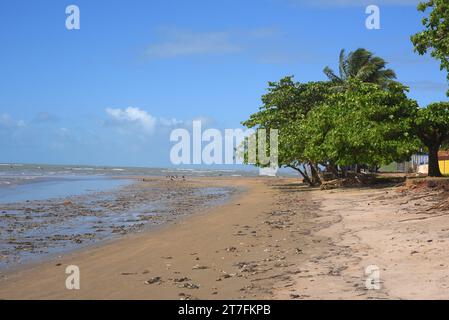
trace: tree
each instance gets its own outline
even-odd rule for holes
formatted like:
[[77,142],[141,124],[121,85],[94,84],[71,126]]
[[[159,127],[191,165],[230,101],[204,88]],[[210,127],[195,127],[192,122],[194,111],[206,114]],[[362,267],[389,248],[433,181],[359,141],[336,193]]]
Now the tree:
[[416,127],[416,133],[424,145],[428,148],[429,154],[429,171],[428,175],[431,177],[438,177],[442,176],[439,168],[438,155],[439,150],[442,144],[449,142],[449,102],[432,103],[426,108],[419,110],[415,121]]
[[316,82],[302,83],[294,82],[292,75],[282,79],[278,82],[269,82],[268,92],[262,96],[263,105],[257,113],[251,115],[250,118],[241,124],[249,128],[274,129],[279,129],[278,160],[280,166],[292,168],[301,174],[305,182],[311,185],[315,185],[320,183],[317,171],[317,164],[312,162],[303,156],[304,144],[304,140],[301,136],[301,126],[308,113],[314,108],[324,101],[325,97],[329,93],[330,84],[327,82]]
[[[252,115],[243,124],[250,128],[279,129],[278,161],[281,166],[292,168],[301,173],[305,181],[311,185],[321,184],[321,179],[318,174],[320,168],[326,167],[335,178],[345,175],[346,167],[357,164],[376,168],[381,165],[408,160],[419,147],[419,142],[414,133],[414,118],[418,110],[418,103],[406,97],[406,88],[397,82],[391,82],[385,88],[376,84],[362,82],[356,79],[347,79],[346,90],[335,92],[332,88],[333,84],[329,82],[321,82],[299,83],[293,82],[292,77],[287,77],[278,82],[271,82],[267,93],[262,97],[263,105],[258,112]],[[310,176],[303,168],[310,168]]]
[[409,159],[411,155],[418,147],[418,142],[413,133],[413,120],[418,108],[417,102],[407,98],[404,87],[397,83],[390,83],[387,91],[375,84],[365,83],[351,78],[348,82],[347,90],[329,95],[324,103],[309,113],[302,129],[302,135],[306,142],[303,155],[313,161],[332,164],[336,170],[356,164],[371,167],[376,167],[396,161],[403,161]]
[[345,55],[345,49],[341,50],[339,58],[339,71],[338,76],[330,67],[325,67],[323,71],[328,78],[332,82],[340,89],[344,88],[346,82],[350,79],[355,79],[360,81],[378,84],[384,87],[386,86],[396,78],[395,72],[391,69],[385,69],[387,62],[383,59],[372,54],[374,53],[362,48],[360,48],[355,51]]
[[[426,30],[424,30],[410,37],[414,46],[415,52],[417,52],[421,55],[423,55],[430,51],[430,55],[440,61],[440,70],[446,70],[448,73],[447,77],[449,81],[449,2],[446,0],[429,0],[431,1],[421,2],[418,6],[418,11],[425,12],[430,8],[430,12],[428,17],[423,18],[422,23]],[[447,93],[449,96],[449,89]]]

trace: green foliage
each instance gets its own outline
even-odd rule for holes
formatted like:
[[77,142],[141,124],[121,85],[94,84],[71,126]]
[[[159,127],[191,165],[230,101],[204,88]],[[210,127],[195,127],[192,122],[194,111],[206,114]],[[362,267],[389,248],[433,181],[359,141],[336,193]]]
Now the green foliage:
[[[386,62],[365,49],[359,49],[346,56],[343,50],[340,55],[339,75],[335,74],[329,67],[324,70],[330,81],[301,83],[294,81],[292,76],[286,77],[277,82],[270,82],[268,91],[262,98],[263,105],[260,110],[242,124],[249,128],[279,129],[278,160],[279,165],[293,168],[301,173],[307,182],[313,185],[319,179],[317,172],[318,165],[325,167],[335,176],[345,175],[348,167],[361,166],[376,168],[394,162],[401,162],[409,160],[411,155],[424,145],[429,149],[429,174],[438,176],[438,150],[441,145],[449,145],[449,103],[438,103],[429,105],[426,109],[420,109],[416,101],[408,99],[406,93],[408,89],[394,80],[395,74],[391,69],[385,69]],[[423,10],[428,7],[433,7],[447,14],[447,5],[439,1],[430,1],[419,6]],[[445,25],[444,19],[436,25],[431,14],[429,26]],[[418,46],[418,50],[427,50],[426,46]],[[309,168],[311,175],[304,171],[305,166]]]
[[304,150],[304,156],[312,161],[323,163],[329,162],[341,166],[349,166],[355,164],[362,164],[370,166],[379,166],[395,161],[406,161],[418,147],[418,143],[412,134],[413,118],[418,108],[416,102],[408,99],[404,91],[404,87],[396,83],[390,83],[387,90],[383,90],[380,86],[355,80],[349,80],[347,90],[330,95],[323,104],[310,112],[302,128],[302,137],[307,143]]
[[449,102],[432,103],[424,109],[420,109],[415,119],[415,128],[416,134],[427,148],[429,153],[429,176],[436,177],[442,176],[439,168],[438,159],[438,153],[441,146],[447,146],[449,142]]
[[258,112],[250,116],[248,120],[241,124],[249,128],[279,129],[279,141],[278,160],[280,166],[297,166],[308,160],[303,156],[304,142],[300,135],[301,124],[312,109],[323,102],[330,86],[328,82],[312,82],[303,84],[293,81],[293,77],[289,76],[282,79],[278,82],[270,82],[267,95],[266,93],[262,98],[263,105]]
[[[412,36],[411,39],[414,45],[415,51],[422,55],[423,55],[430,51],[431,56],[440,61],[440,69],[448,71],[448,80],[449,78],[449,2],[446,0],[433,0],[429,1],[423,2],[418,5],[418,10],[424,12],[430,10],[429,16],[422,19],[422,23],[425,28],[426,29]],[[449,91],[447,93],[449,96]]]
[[311,165],[320,164],[327,166],[331,165],[335,168],[360,164],[372,167],[409,159],[412,153],[418,149],[419,143],[414,134],[413,127],[413,120],[418,108],[417,103],[407,98],[404,86],[392,81],[384,88],[380,85],[362,82],[356,79],[347,79],[345,90],[336,92],[331,88],[335,85],[330,82],[312,82],[303,84],[294,82],[292,77],[286,77],[277,82],[270,82],[267,94],[262,97],[263,107],[242,124],[250,128],[279,129],[279,165],[297,168],[305,164]]
[[449,102],[441,102],[439,103],[434,103],[427,106],[427,108],[420,109],[415,120],[415,126],[416,134],[427,147],[434,145],[440,146],[442,144],[449,143]]
[[362,48],[360,48],[346,55],[344,49],[341,50],[339,58],[339,72],[338,76],[330,67],[325,67],[323,71],[330,81],[334,83],[336,88],[341,90],[344,89],[346,82],[351,79],[359,80],[360,81],[378,84],[385,87],[397,77],[394,71],[390,69],[385,69],[387,64],[385,60],[376,56],[371,52]]

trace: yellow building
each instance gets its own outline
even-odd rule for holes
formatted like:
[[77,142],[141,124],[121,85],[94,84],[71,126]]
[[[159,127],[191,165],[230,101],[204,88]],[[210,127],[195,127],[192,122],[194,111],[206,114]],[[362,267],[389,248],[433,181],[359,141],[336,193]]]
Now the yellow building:
[[439,164],[440,170],[443,175],[449,175],[449,160],[439,160]]
[[440,170],[443,175],[449,175],[449,151],[442,151],[438,153],[439,163]]

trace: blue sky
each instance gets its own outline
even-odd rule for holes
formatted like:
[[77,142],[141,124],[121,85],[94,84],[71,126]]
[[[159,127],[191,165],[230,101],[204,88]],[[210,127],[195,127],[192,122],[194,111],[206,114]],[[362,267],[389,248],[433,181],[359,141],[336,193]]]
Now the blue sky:
[[[422,28],[420,22],[422,15],[416,9],[417,0],[314,0],[218,0],[164,1],[148,0],[42,1],[4,0],[0,5],[0,124],[0,162],[82,164],[136,166],[169,166],[170,133],[173,128],[185,126],[194,119],[202,119],[210,127],[235,128],[260,106],[260,96],[264,93],[268,81],[275,81],[286,75],[294,75],[298,81],[325,80],[322,69],[327,65],[336,69],[340,49],[353,50],[361,46],[386,59],[398,75],[397,79],[411,87],[410,96],[424,106],[430,102],[446,100],[447,83],[437,61],[414,54],[409,36]],[[76,4],[81,10],[81,29],[68,31],[65,27],[65,7]],[[380,8],[381,30],[365,29],[366,4],[377,4]]]

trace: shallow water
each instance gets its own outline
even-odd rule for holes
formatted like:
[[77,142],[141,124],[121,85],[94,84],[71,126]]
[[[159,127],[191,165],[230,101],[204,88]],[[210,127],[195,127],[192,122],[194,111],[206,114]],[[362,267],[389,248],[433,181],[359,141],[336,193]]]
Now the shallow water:
[[18,183],[28,183],[34,180],[49,177],[65,177],[100,176],[116,177],[125,176],[193,176],[199,177],[208,176],[258,176],[258,170],[252,168],[252,170],[226,169],[208,169],[176,168],[155,168],[123,167],[78,166],[23,164],[0,164],[0,186],[17,184]]
[[[235,190],[231,187],[210,187],[192,184],[189,178],[193,176],[204,176],[240,175],[238,171],[231,170],[212,171],[133,168],[83,167],[43,165],[0,165],[0,270],[7,269],[28,262],[38,260],[93,244],[117,236],[132,232],[140,232],[147,228],[161,224],[195,212],[201,209],[226,201]],[[142,175],[147,176],[172,176],[178,178],[144,182],[129,178]]]
[[[234,188],[195,186],[186,181],[142,182],[109,178],[87,177],[82,179],[70,179],[43,181],[15,185],[12,189],[24,191],[9,198],[8,202],[0,203],[0,270],[7,269],[25,263],[42,259],[46,257],[84,247],[113,237],[131,232],[139,232],[148,227],[159,225],[203,208],[216,205],[226,200],[234,192]],[[24,196],[25,201],[12,201]],[[74,195],[73,192],[83,192],[79,195]],[[68,195],[55,197],[66,193]],[[38,192],[33,189],[42,190]]]
[[91,192],[96,192],[105,191],[124,186],[130,183],[130,180],[118,179],[113,179],[102,177],[87,176],[82,178],[76,177],[44,178],[32,180],[32,183],[26,183],[9,185],[0,187],[0,203],[9,203],[29,201],[42,200],[56,198],[60,198],[85,194]]

